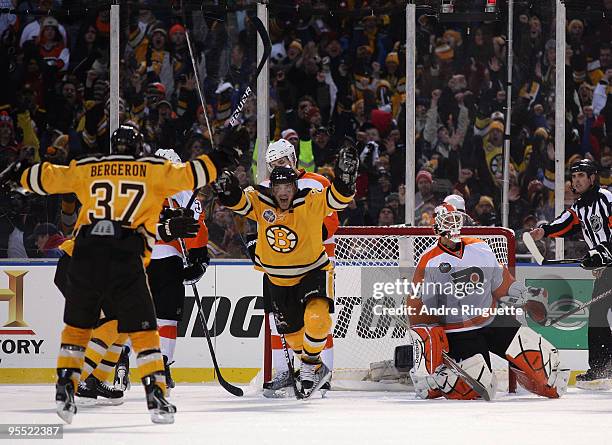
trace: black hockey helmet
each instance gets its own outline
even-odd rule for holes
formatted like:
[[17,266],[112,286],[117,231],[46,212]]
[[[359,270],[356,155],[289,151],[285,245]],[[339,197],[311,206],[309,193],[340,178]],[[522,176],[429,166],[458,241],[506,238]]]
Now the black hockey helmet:
[[270,185],[273,186],[279,184],[293,183],[297,186],[298,176],[296,172],[292,168],[285,166],[279,166],[274,168],[270,174]]
[[594,174],[599,174],[599,168],[595,162],[589,159],[582,159],[574,162],[570,167],[570,173],[584,172],[589,175]]
[[122,125],[116,129],[111,138],[111,146],[113,154],[122,154],[138,156],[143,152],[143,146],[144,142],[142,134],[134,127],[127,125]]
[[[597,164],[593,161],[589,159],[582,159],[574,162],[570,167],[570,174],[581,172],[585,172],[589,177],[593,174],[596,175],[595,179],[591,186],[589,190],[597,189],[600,185],[599,178],[599,168]],[[571,188],[572,192],[577,193],[576,189],[574,187],[572,182]]]

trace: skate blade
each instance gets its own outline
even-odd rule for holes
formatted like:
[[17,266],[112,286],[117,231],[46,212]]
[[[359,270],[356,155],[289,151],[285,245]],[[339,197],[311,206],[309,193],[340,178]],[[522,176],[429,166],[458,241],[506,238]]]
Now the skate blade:
[[170,413],[162,411],[156,409],[154,410],[150,410],[151,422],[159,424],[174,424],[174,413]]
[[75,402],[77,406],[84,407],[91,407],[96,405],[97,403],[97,398],[83,397],[77,395],[75,398]]
[[116,406],[121,405],[125,402],[123,397],[120,398],[113,399],[101,398],[97,399],[97,405],[104,406]]
[[612,389],[612,379],[599,379],[588,382],[584,382],[576,381],[575,386],[580,389],[584,390],[601,391],[606,391]]
[[294,398],[295,394],[293,388],[284,388],[275,390],[269,389],[264,389],[263,392],[264,397],[273,399]]
[[74,412],[70,409],[66,409],[64,402],[61,402],[57,401],[56,404],[56,411],[58,415],[62,420],[68,424],[71,424],[75,413],[76,413],[76,406]]
[[[331,380],[331,372],[328,372],[313,388],[310,392],[306,393],[303,393],[303,400],[310,398],[316,391],[320,390],[322,386],[326,383]],[[325,394],[322,390],[322,396],[323,398]],[[327,392],[326,390],[323,391]]]

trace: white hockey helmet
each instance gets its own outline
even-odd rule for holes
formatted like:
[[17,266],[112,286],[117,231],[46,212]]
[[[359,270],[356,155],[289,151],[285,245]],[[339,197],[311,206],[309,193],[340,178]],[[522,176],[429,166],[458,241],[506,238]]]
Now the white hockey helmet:
[[172,149],[158,149],[155,153],[156,156],[164,158],[174,163],[182,163],[182,161],[179,155]]
[[446,196],[443,201],[445,203],[452,205],[456,210],[464,212],[466,211],[465,206],[465,202],[463,197],[459,195],[455,194],[451,194],[451,195]]
[[455,242],[460,242],[461,240],[460,233],[463,226],[463,214],[456,209],[452,204],[444,203],[435,208],[434,213],[434,230],[437,235],[445,236]]
[[271,163],[282,158],[287,157],[291,165],[291,167],[295,169],[296,167],[297,160],[294,147],[292,143],[285,139],[280,139],[272,143],[268,147],[265,157],[265,161],[269,172],[272,172],[273,168],[274,168]]

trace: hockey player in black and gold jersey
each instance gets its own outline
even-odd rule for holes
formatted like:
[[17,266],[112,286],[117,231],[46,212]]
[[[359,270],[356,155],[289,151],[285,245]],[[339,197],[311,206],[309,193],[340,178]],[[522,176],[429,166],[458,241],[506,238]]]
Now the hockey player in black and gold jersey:
[[329,371],[321,362],[320,353],[324,347],[332,322],[330,313],[333,309],[333,271],[322,242],[322,223],[325,217],[335,211],[341,211],[350,203],[353,197],[358,165],[358,155],[352,144],[347,143],[340,152],[334,182],[321,190],[307,189],[298,190],[296,173],[290,167],[275,167],[270,176],[270,188],[261,186],[241,190],[235,177],[225,171],[215,186],[222,203],[240,215],[256,221],[258,226],[258,236],[255,254],[255,268],[265,273],[263,289],[265,310],[274,314],[278,332],[283,335],[294,353],[301,357],[300,379],[303,393],[307,396],[320,387],[330,378]]
[[112,136],[113,155],[87,158],[72,162],[67,166],[55,165],[45,162],[28,167],[21,175],[20,181],[23,187],[38,194],[75,193],[83,206],[75,226],[75,247],[68,270],[71,289],[66,302],[64,317],[65,327],[62,333],[57,368],[56,402],[58,415],[69,424],[76,411],[74,397],[84,360],[84,352],[94,327],[97,323],[103,301],[110,301],[118,320],[118,331],[128,333],[137,356],[139,369],[145,389],[152,421],[158,423],[173,423],[175,407],[165,400],[166,383],[154,308],[144,269],[149,261],[159,215],[165,198],[182,190],[199,188],[216,179],[218,170],[235,164],[244,146],[245,129],[229,130],[220,146],[221,150],[197,158],[185,164],[176,164],[157,158],[141,158],[143,143],[141,134],[132,127],[122,126]]

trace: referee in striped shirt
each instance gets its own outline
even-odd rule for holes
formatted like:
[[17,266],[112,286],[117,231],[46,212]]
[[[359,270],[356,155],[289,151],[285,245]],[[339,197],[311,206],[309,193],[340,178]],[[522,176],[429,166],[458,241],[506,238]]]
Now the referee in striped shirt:
[[[612,192],[599,186],[598,166],[592,160],[584,159],[572,164],[570,168],[572,189],[580,198],[551,223],[535,229],[530,232],[535,241],[546,237],[564,237],[582,228],[583,238],[590,249],[582,261],[581,266],[586,269],[592,270],[595,278],[593,298],[612,288]],[[606,298],[590,306],[588,333],[589,357],[589,371],[576,377],[576,386],[585,389],[612,389],[612,298]]]

